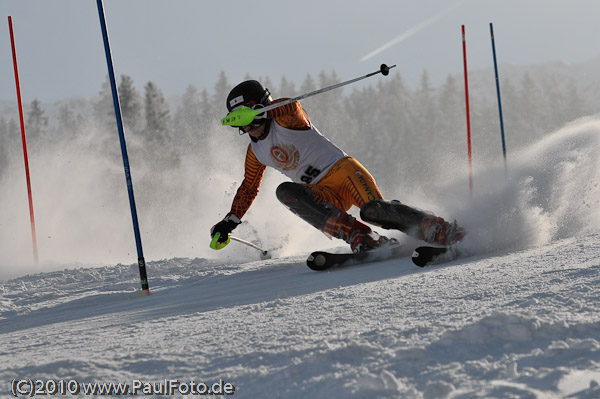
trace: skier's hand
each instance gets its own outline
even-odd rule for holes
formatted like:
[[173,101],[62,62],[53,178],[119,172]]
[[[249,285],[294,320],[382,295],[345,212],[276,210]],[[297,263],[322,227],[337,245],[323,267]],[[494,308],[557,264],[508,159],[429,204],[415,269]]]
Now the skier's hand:
[[[263,112],[261,113],[260,113],[254,117],[254,120],[258,122],[263,122],[266,118],[267,120],[267,112]],[[252,106],[253,111],[254,110],[260,110],[260,108],[264,108],[264,105],[262,104],[256,104]]]
[[229,238],[229,235],[241,222],[239,218],[233,214],[228,214],[224,219],[213,226],[210,231],[211,238],[215,237],[216,233],[220,233],[220,236],[216,243],[222,244],[226,243]]

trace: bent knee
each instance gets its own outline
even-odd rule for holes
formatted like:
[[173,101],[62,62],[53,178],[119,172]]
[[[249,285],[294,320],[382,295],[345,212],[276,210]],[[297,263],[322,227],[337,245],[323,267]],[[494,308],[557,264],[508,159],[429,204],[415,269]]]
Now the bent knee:
[[289,202],[299,197],[303,192],[306,196],[306,188],[302,185],[298,183],[290,182],[283,182],[277,187],[276,191],[276,195],[279,201],[283,203]]

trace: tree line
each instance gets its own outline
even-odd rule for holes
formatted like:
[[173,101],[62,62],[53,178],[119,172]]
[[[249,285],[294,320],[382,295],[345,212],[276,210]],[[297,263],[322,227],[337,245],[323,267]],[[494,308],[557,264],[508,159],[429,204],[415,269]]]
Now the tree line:
[[[397,184],[444,170],[439,164],[467,158],[465,96],[462,77],[449,75],[440,87],[433,87],[428,74],[425,70],[416,88],[409,88],[399,71],[373,84],[336,90],[301,101],[314,123],[323,134],[366,165],[382,184]],[[230,134],[231,128],[220,126],[219,121],[226,114],[225,100],[229,91],[237,82],[230,82],[225,72],[220,72],[212,91],[189,85],[184,93],[169,103],[159,87],[153,82],[146,83],[141,91],[136,88],[132,77],[123,74],[119,79],[118,88],[124,126],[131,157],[139,162],[153,163],[163,169],[177,168],[183,156],[193,155],[209,141],[219,140],[223,145],[243,149],[249,142]],[[536,140],[575,118],[589,114],[595,108],[580,92],[574,80],[549,79],[527,74],[517,80],[509,77],[501,81],[504,123],[508,148],[512,150]],[[116,125],[111,90],[107,79],[101,86],[98,96],[89,100],[74,99],[62,101],[58,111],[50,115],[40,101],[36,99],[26,106],[25,122],[29,146],[35,151],[86,136],[87,142],[110,157],[120,158],[118,147],[112,144],[116,138]],[[501,152],[498,106],[494,81],[479,79],[473,86],[470,95],[471,113],[470,117],[474,152],[479,158],[498,158]],[[254,77],[268,87],[275,98],[291,97],[340,82],[337,72],[321,72],[317,77],[307,76],[299,86],[283,77],[277,85],[268,77]],[[17,116],[9,116],[4,111],[0,119],[0,176],[10,161],[20,154],[20,129]],[[209,160],[219,164],[229,160]]]

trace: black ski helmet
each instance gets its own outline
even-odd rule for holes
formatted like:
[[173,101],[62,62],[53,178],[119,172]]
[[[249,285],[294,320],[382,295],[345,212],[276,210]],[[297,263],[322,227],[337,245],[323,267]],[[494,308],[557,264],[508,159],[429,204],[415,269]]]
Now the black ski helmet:
[[261,83],[255,80],[247,80],[234,87],[230,92],[227,98],[226,105],[229,112],[241,106],[251,107],[257,104],[261,104],[265,105],[272,100],[271,94],[268,89],[264,87]]

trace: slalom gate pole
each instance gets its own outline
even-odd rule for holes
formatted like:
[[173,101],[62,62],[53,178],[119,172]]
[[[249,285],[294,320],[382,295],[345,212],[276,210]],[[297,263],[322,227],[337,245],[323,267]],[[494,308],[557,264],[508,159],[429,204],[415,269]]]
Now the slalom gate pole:
[[142,289],[146,294],[150,294],[143,251],[134,194],[129,162],[126,145],[120,105],[110,47],[109,39],[106,24],[103,4],[102,0],[97,0],[98,10],[104,45],[110,82],[121,148],[122,155],[131,211],[138,258],[138,263]]
[[388,76],[390,68],[391,69],[397,66],[396,65],[388,66],[385,64],[381,64],[380,69],[376,71],[363,76],[339,83],[307,93],[298,96],[293,98],[260,108],[256,110],[245,107],[241,107],[233,111],[221,120],[222,125],[237,126],[244,126],[248,125],[253,121],[255,116],[259,114],[294,102],[344,86],[372,76],[380,73],[384,76]]
[[469,175],[469,187],[472,194],[473,191],[473,184],[472,161],[471,132],[470,119],[469,105],[468,84],[468,74],[466,52],[465,27],[466,26],[462,25],[462,43],[463,49],[464,71],[465,92],[466,108],[467,135],[468,145],[468,153]]
[[20,122],[24,160],[29,205],[33,250],[35,264],[38,265],[38,253],[33,202],[29,167],[27,145],[21,94],[16,51],[12,21],[12,17],[8,15],[8,20],[13,58],[14,70]]
[[495,42],[493,29],[493,25],[494,24],[490,23],[490,31],[494,65],[496,86],[498,102],[499,114],[501,134],[502,147],[504,163],[505,171],[505,175],[507,175],[507,159],[505,139],[503,119],[501,99],[499,80],[498,74],[497,59],[496,55]]

